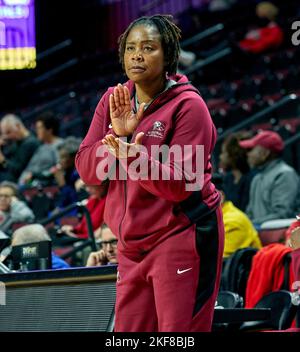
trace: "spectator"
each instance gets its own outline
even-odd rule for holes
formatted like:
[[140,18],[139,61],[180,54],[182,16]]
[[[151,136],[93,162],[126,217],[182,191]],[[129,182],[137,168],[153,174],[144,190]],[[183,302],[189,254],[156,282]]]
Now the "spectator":
[[[18,229],[13,233],[11,245],[12,247],[14,246],[23,245],[31,243],[35,243],[43,241],[51,241],[51,240],[46,230],[42,225],[38,224],[27,225],[22,227]],[[70,266],[66,262],[57,256],[52,252],[52,269],[58,269],[67,268]]]
[[[99,238],[101,231],[101,226],[103,222],[104,211],[106,198],[107,188],[105,185],[99,185],[95,186],[86,186],[89,195],[86,206],[90,214],[95,237]],[[85,216],[77,226],[67,225],[63,225],[52,237],[53,241],[56,246],[67,245],[77,241],[79,239],[86,239],[89,237],[87,224]]]
[[245,139],[247,135],[244,133],[237,133],[229,136],[222,145],[222,150],[220,156],[220,166],[225,172],[223,184],[226,195],[226,199],[233,202],[232,203],[241,210],[245,212],[249,199],[250,185],[255,174],[255,170],[250,170],[247,160],[247,151],[239,146],[239,140]]
[[281,137],[276,132],[270,131],[263,131],[252,138],[238,142],[240,146],[248,150],[248,160],[250,167],[257,168],[258,172],[253,179],[250,188],[250,197],[246,212],[254,224],[258,226],[266,221],[276,219],[290,218],[294,216],[295,212],[297,192],[299,188],[299,178],[295,170],[281,159],[281,155],[284,148],[284,143]]
[[11,181],[16,182],[24,169],[25,169],[29,161],[39,146],[39,142],[24,125],[23,123],[16,115],[8,114],[3,117],[0,124],[1,132],[1,144],[3,147],[3,151],[0,150],[0,181]]
[[269,2],[260,2],[256,7],[256,14],[261,23],[261,26],[251,30],[247,33],[244,39],[239,42],[239,46],[244,50],[251,53],[255,54],[263,52],[269,49],[276,48],[282,44],[284,35],[282,30],[276,22],[277,17],[279,12],[278,8],[273,4]]
[[60,188],[59,197],[56,205],[59,210],[77,201],[77,195],[75,187],[75,183],[79,178],[78,172],[75,167],[75,156],[80,144],[80,140],[75,137],[71,136],[66,138],[63,144],[59,146],[59,164],[52,168],[51,172],[54,176],[57,184]]
[[[54,181],[53,176],[49,172],[49,169],[58,163],[58,147],[63,144],[63,139],[58,137],[59,129],[59,122],[52,112],[46,112],[38,117],[36,121],[36,129],[37,137],[42,144],[36,151],[30,160],[26,168],[22,173],[19,179],[19,183],[20,185],[31,183],[34,181],[42,182],[44,186]],[[48,177],[52,176],[52,179]]]
[[262,246],[258,234],[248,217],[243,212],[233,205],[231,201],[227,200],[227,194],[225,193],[222,175],[215,174],[212,180],[216,187],[221,193],[221,201],[222,207],[223,219],[225,230],[225,243],[223,256],[224,258],[228,257],[232,254],[239,249],[249,247],[260,249]]
[[17,196],[18,192],[17,186],[13,183],[8,181],[3,181],[0,185],[0,230],[8,234],[12,230],[12,226],[14,223],[25,222],[32,222],[34,219],[34,215],[32,211],[25,202],[18,200]]
[[117,239],[110,229],[106,224],[103,224],[101,228],[101,243],[102,247],[99,251],[95,252],[91,252],[88,258],[86,266],[99,266],[103,265],[116,264],[118,263],[117,256]]
[[[289,244],[293,251],[291,255],[292,255],[292,262],[295,278],[298,281],[300,281],[300,224],[295,228],[291,231],[291,235],[289,240]],[[299,288],[299,287],[300,286],[296,287]]]

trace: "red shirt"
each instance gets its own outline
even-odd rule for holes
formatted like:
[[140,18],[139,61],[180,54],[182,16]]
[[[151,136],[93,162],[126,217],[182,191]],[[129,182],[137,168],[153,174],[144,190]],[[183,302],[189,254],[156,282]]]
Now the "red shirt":
[[268,49],[275,48],[279,46],[283,41],[283,33],[280,27],[277,24],[273,23],[268,26],[263,28],[261,28],[256,30],[257,38],[246,38],[239,43],[242,48],[247,51],[254,53],[260,53]]
[[[92,226],[94,231],[100,227],[103,223],[103,219],[104,211],[105,207],[106,197],[100,199],[98,198],[93,197],[89,197],[88,202],[86,206],[90,214],[91,218]],[[80,223],[74,228],[74,233],[80,238],[88,238],[88,229],[85,215]]]

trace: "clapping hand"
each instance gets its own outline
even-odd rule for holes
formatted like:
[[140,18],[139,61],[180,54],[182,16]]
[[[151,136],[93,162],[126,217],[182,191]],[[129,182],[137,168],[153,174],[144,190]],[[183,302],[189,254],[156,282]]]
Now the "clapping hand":
[[115,133],[119,136],[128,136],[132,134],[135,130],[138,124],[142,118],[144,109],[145,103],[141,104],[136,114],[132,111],[129,91],[127,87],[119,84],[114,89],[113,95],[112,93],[109,98],[110,114],[111,119],[112,127]]

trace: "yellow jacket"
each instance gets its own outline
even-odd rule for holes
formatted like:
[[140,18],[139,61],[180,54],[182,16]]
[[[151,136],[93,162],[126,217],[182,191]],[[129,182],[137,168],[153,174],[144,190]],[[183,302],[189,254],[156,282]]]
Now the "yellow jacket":
[[237,250],[241,248],[251,247],[259,249],[262,247],[258,234],[251,222],[245,213],[244,213],[236,207],[235,207],[231,201],[225,201],[222,206],[223,218],[224,225],[225,229],[225,245],[224,250],[223,257],[227,257],[234,253]]

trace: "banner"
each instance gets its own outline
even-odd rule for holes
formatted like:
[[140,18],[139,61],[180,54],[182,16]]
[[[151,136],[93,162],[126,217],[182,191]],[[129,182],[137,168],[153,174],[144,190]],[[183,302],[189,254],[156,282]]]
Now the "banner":
[[36,67],[36,54],[35,31],[35,23],[34,0],[0,0],[0,70],[31,69]]

